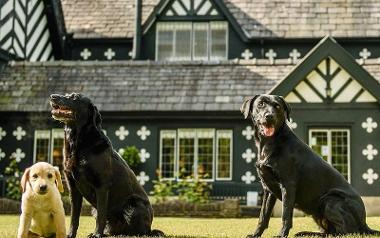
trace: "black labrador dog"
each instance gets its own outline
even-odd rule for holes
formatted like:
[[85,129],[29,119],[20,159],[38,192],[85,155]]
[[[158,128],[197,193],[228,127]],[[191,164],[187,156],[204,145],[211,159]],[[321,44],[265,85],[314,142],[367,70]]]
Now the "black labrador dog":
[[289,106],[282,97],[273,95],[257,95],[244,101],[241,107],[241,111],[246,119],[249,115],[253,122],[255,143],[258,151],[258,158],[256,164],[257,172],[261,180],[264,192],[259,221],[256,231],[246,237],[260,237],[264,231],[268,227],[269,221],[276,199],[281,200],[283,204],[282,211],[282,228],[278,237],[287,237],[292,225],[293,208],[298,208],[307,214],[311,215],[320,228],[322,232],[300,232],[296,236],[315,236],[340,235],[356,233],[369,235],[380,234],[380,232],[372,230],[366,225],[366,213],[364,205],[359,195],[341,174],[315,153],[293,133],[286,123],[291,110]]
[[71,200],[71,224],[68,237],[75,238],[77,232],[83,197],[96,209],[96,227],[94,232],[88,236],[92,238],[104,237],[104,234],[113,235],[129,235],[138,236],[142,235],[155,236],[163,236],[163,232],[156,230],[150,230],[153,218],[153,211],[146,193],[137,180],[135,175],[124,160],[114,151],[110,141],[101,128],[101,116],[96,107],[88,98],[76,93],[62,95],[54,94],[50,95],[51,113],[53,118],[65,124],[64,131],[64,166],[66,179],[69,187]]

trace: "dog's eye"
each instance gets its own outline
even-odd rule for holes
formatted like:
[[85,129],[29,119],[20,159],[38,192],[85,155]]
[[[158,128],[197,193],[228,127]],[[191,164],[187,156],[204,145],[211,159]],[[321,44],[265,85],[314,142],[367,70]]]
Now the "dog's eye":
[[276,104],[275,107],[276,109],[280,109],[282,107],[278,104]]
[[264,107],[264,102],[259,102],[258,105],[259,109],[260,108]]
[[50,180],[53,176],[50,172],[47,176]]
[[35,179],[39,177],[38,176],[37,174],[33,174],[33,176],[31,176]]

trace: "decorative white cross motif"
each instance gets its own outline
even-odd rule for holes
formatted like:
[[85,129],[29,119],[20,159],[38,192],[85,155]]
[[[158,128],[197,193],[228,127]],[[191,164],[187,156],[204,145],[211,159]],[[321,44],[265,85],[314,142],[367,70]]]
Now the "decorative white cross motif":
[[25,158],[25,153],[23,152],[22,151],[19,147],[18,149],[17,147],[16,152],[13,152],[12,155],[16,160],[17,163],[21,162],[21,159]]
[[289,54],[289,56],[291,60],[291,61],[293,64],[297,63],[298,60],[301,55],[299,51],[297,49],[293,49]]
[[253,152],[252,151],[249,147],[244,153],[243,151],[242,157],[247,163],[251,163],[256,156],[257,155]]
[[140,151],[139,156],[142,163],[145,163],[148,158],[150,158],[150,153],[145,150],[147,149],[142,148]]
[[293,129],[296,129],[298,125],[297,125],[296,121],[295,123],[291,117],[289,121],[287,121],[288,126]]
[[140,185],[144,186],[142,185],[146,185],[144,184],[149,181],[149,176],[147,175],[146,174],[144,171],[141,171],[136,177],[140,184]]
[[265,57],[267,57],[269,59],[270,63],[270,64],[274,64],[274,60],[277,56],[277,54],[273,49],[269,49],[269,51],[265,53]]
[[249,60],[252,56],[253,58],[253,53],[248,49],[244,49],[246,50],[240,55],[246,60]]
[[142,139],[140,140],[146,140],[147,137],[150,136],[151,133],[150,130],[148,130],[146,126],[142,126],[140,129],[140,130],[137,131],[137,135]]
[[129,131],[125,129],[125,127],[124,126],[120,126],[118,130],[115,131],[115,135],[119,137],[120,140],[124,140],[126,136],[130,135],[129,134]]
[[81,57],[85,60],[86,60],[93,54],[86,48],[84,48],[84,49],[80,54]]
[[26,131],[22,129],[23,128],[19,126],[19,128],[18,126],[14,132],[13,130],[13,135],[15,136],[17,140],[21,140],[23,136],[27,135],[26,134]]
[[363,48],[362,51],[359,52],[359,56],[362,57],[360,58],[366,60],[367,59],[371,56],[371,52],[370,51],[369,52],[367,48]]
[[0,161],[4,158],[5,158],[6,155],[5,154],[0,147]]
[[377,128],[377,122],[374,122],[372,118],[371,117],[367,117],[366,122],[364,122],[361,124],[362,128],[367,129],[365,130],[369,133],[372,133],[373,129]]
[[372,144],[368,144],[366,148],[362,150],[362,154],[367,157],[368,160],[373,160],[374,156],[376,156],[378,154],[378,150],[375,148],[374,148]]
[[2,129],[4,128],[0,127],[0,140],[1,142],[2,138],[6,136],[6,131]]
[[109,47],[105,53],[104,51],[104,56],[106,56],[107,60],[113,60],[111,59],[115,56],[115,52],[110,48]]
[[367,183],[371,185],[372,183],[373,185],[374,180],[377,180],[379,176],[378,176],[377,172],[376,174],[372,168],[369,168],[366,173],[365,172],[362,176],[363,179],[367,181]]
[[246,184],[250,184],[256,180],[256,177],[253,175],[252,174],[250,171],[248,171],[245,173],[246,174],[241,176],[241,180],[245,182]]
[[254,135],[254,131],[253,131],[251,126],[247,126],[245,130],[242,131],[242,135],[246,137],[247,140],[251,140],[253,135]]

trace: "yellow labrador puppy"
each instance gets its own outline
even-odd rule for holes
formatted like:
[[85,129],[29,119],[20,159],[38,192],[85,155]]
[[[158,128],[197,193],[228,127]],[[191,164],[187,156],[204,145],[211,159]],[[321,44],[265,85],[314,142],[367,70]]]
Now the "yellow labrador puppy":
[[18,230],[18,238],[37,237],[51,237],[62,238],[66,237],[65,218],[63,205],[60,194],[63,192],[63,186],[59,169],[45,162],[39,162],[25,170],[24,174],[21,180],[22,191],[23,190],[20,222]]

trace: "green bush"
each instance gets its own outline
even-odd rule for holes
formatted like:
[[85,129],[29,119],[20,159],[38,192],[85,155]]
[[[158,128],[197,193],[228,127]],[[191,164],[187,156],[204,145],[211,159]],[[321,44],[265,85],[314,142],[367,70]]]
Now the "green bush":
[[139,154],[139,150],[134,146],[129,146],[125,147],[123,152],[121,155],[122,157],[127,163],[131,168],[133,168],[137,166],[141,163],[141,160]]
[[186,179],[178,182],[176,185],[177,192],[179,196],[179,199],[192,203],[205,203],[209,201],[210,199],[210,193],[212,188],[211,184],[208,184],[207,182],[199,180],[200,179],[194,179],[190,180]]
[[192,177],[187,178],[177,182],[162,180],[157,181],[157,180],[153,181],[154,186],[153,187],[153,191],[149,194],[153,195],[157,202],[164,202],[170,197],[174,195],[178,195],[179,199],[191,203],[205,203],[209,202],[210,198],[210,194],[212,187],[211,185],[204,181],[199,180]]
[[22,176],[19,166],[16,160],[13,156],[11,156],[9,165],[5,168],[5,170],[4,174],[8,177],[6,181],[6,197],[15,200],[20,200],[22,195],[21,186],[20,180]]
[[151,195],[153,195],[157,203],[158,202],[163,202],[167,201],[169,197],[174,196],[174,186],[172,181],[160,181],[154,180],[153,183],[153,191],[150,192]]

